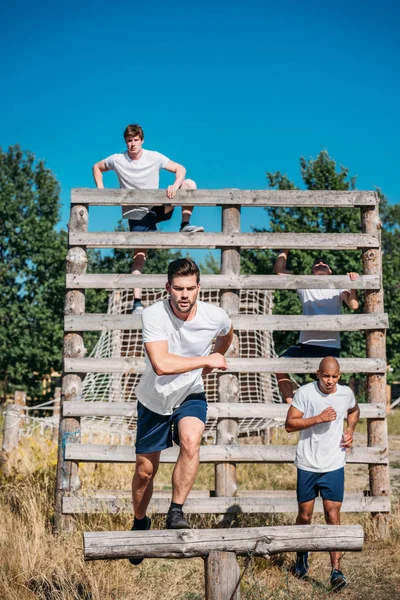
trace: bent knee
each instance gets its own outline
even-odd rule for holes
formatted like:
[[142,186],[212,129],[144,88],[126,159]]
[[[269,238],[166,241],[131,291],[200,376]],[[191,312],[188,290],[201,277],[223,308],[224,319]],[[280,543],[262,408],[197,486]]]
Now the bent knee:
[[197,189],[197,185],[195,181],[191,179],[185,179],[183,183],[182,184],[181,189]]
[[194,458],[199,451],[201,438],[197,437],[189,436],[180,436],[180,441],[179,439],[180,445],[181,450],[190,458]]

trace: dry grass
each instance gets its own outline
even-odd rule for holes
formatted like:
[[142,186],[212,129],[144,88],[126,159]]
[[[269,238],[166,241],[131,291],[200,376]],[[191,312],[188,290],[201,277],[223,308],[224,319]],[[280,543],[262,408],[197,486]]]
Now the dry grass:
[[[21,446],[17,468],[9,477],[1,479],[0,506],[2,525],[0,532],[0,600],[204,600],[203,561],[199,559],[180,561],[148,560],[135,569],[126,561],[83,563],[81,531],[87,530],[130,529],[131,521],[129,516],[109,516],[97,515],[82,517],[78,523],[78,533],[68,536],[54,537],[52,533],[54,481],[56,453],[53,443],[42,440],[25,440]],[[380,600],[397,597],[400,585],[400,507],[395,503],[390,538],[384,541],[378,539],[369,515],[344,514],[343,523],[361,523],[367,536],[363,553],[348,553],[343,560],[343,567],[352,585],[340,595],[344,599],[369,599]],[[315,553],[311,558],[310,580],[297,581],[290,572],[293,555],[281,555],[269,561],[256,559],[247,564],[241,588],[241,600],[320,600],[329,594],[329,560],[327,554]],[[295,469],[290,465],[249,466],[241,465],[238,469],[239,486],[243,489],[295,489]],[[132,467],[111,465],[86,465],[82,471],[82,480],[85,488],[128,489],[130,482]],[[283,524],[293,523],[294,515],[255,515],[241,518],[239,525]],[[367,468],[354,465],[348,467],[347,489],[363,489],[367,481]],[[203,465],[196,483],[198,489],[212,488],[214,483],[212,466]],[[163,465],[158,478],[159,487],[169,487],[172,466]],[[196,524],[203,527],[215,525],[214,518],[210,516],[199,520]],[[285,443],[281,432],[272,443]],[[240,559],[241,569],[246,567],[246,560]],[[159,517],[155,522],[155,526],[163,527]],[[322,516],[318,514],[314,522],[322,522]]]

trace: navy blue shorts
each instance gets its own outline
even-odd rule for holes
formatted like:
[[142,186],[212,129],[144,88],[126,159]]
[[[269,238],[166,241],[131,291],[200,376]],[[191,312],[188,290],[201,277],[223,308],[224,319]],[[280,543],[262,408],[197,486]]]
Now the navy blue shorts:
[[138,220],[129,219],[129,230],[132,232],[136,232],[157,231],[157,223],[164,221],[170,220],[175,209],[165,214],[165,206],[155,206],[157,207],[152,207],[149,211],[142,219]]
[[299,343],[299,344],[291,346],[280,355],[280,358],[323,358],[329,356],[340,358],[340,348],[322,346],[307,344],[303,344]]
[[144,454],[161,451],[172,446],[174,441],[179,446],[179,437],[178,424],[181,419],[185,417],[195,417],[206,423],[207,405],[206,397],[204,393],[196,393],[188,396],[180,406],[174,410],[172,415],[160,415],[150,410],[144,406],[138,401],[137,409],[138,413],[136,443],[136,454]]
[[318,473],[297,469],[297,501],[300,503],[308,502],[321,495],[322,499],[337,502],[343,502],[344,492],[344,467],[327,473]]

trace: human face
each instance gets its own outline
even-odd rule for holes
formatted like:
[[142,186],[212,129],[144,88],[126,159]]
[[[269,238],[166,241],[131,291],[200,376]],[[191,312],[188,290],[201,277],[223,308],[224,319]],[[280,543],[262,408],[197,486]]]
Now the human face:
[[129,156],[132,158],[134,158],[141,154],[142,149],[143,141],[139,135],[135,136],[128,136],[126,139],[126,144]]
[[197,299],[200,287],[196,280],[196,275],[190,275],[188,276],[182,276],[173,278],[172,282],[166,284],[167,291],[170,295],[170,303],[175,314],[183,320],[187,319],[194,315],[194,309]]
[[319,382],[319,386],[321,391],[326,394],[331,394],[336,392],[337,384],[340,378],[340,372],[334,367],[329,367],[323,370],[318,370],[316,374]]
[[329,266],[323,259],[319,260],[313,265],[312,270],[313,275],[329,275],[333,274]]

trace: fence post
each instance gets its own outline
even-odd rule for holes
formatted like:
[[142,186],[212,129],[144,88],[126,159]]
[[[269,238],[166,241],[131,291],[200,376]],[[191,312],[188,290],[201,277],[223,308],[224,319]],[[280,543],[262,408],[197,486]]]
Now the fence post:
[[19,440],[19,431],[21,419],[21,412],[20,405],[14,404],[8,404],[3,414],[4,419],[3,422],[3,431],[2,454],[1,461],[3,470],[6,475],[10,473],[14,461]]
[[52,439],[55,443],[58,441],[59,434],[60,416],[61,394],[61,387],[56,387],[54,394],[54,409],[53,414],[56,425],[52,428]]
[[[381,287],[377,290],[365,290],[365,313],[384,313],[384,297],[382,283],[382,250],[380,242],[378,249],[364,248],[362,253],[364,274],[369,275],[379,275],[381,282]],[[389,465],[369,465],[370,483],[370,488],[372,496],[390,496],[390,486]],[[387,419],[368,419],[368,447],[376,446],[388,449]],[[367,375],[367,399],[369,403],[386,402],[386,373]],[[374,358],[386,359],[385,330],[366,330],[367,357]],[[381,237],[381,224],[377,207],[363,207],[362,212],[362,229],[363,233],[375,235],[380,241]],[[390,519],[390,513],[379,513],[373,515],[381,537],[387,537]]]
[[[65,492],[76,491],[81,487],[78,472],[78,462],[64,459],[65,446],[66,442],[80,442],[80,418],[62,417],[62,405],[64,400],[73,401],[81,400],[83,374],[67,374],[63,370],[61,398],[61,417],[59,431],[59,437],[56,488],[55,517],[55,530],[59,533],[63,530],[72,532],[75,528],[75,519],[70,515],[62,515],[62,499]],[[87,263],[86,247],[70,247],[67,254],[67,262],[66,266],[67,274],[80,275],[86,273]],[[80,315],[85,313],[85,292],[78,289],[67,290],[65,304],[65,315]],[[87,205],[72,205],[69,226],[69,232],[88,232],[88,214]],[[79,333],[69,333],[64,335],[64,357],[83,357],[85,353],[83,338]]]
[[[207,599],[212,600],[227,599],[231,597],[225,593],[227,589],[231,589],[231,595],[238,580],[238,567],[235,553],[213,552],[205,562],[206,574]],[[216,496],[225,496],[232,497],[237,494],[236,463],[216,463],[215,468],[215,486]],[[218,402],[239,402],[239,379],[237,374],[221,374],[218,378]],[[237,443],[238,422],[234,419],[219,419],[217,425],[216,444],[231,445]],[[227,237],[240,232],[240,206],[223,206],[222,211],[222,231]],[[222,249],[221,260],[221,274],[230,275],[240,275],[240,247]],[[239,290],[221,290],[220,306],[231,316],[239,313],[240,299]],[[229,356],[239,357],[239,338],[235,335],[229,352]],[[226,515],[219,525],[228,527],[232,521],[231,515]],[[240,594],[239,588],[235,593],[234,600],[239,600]]]

